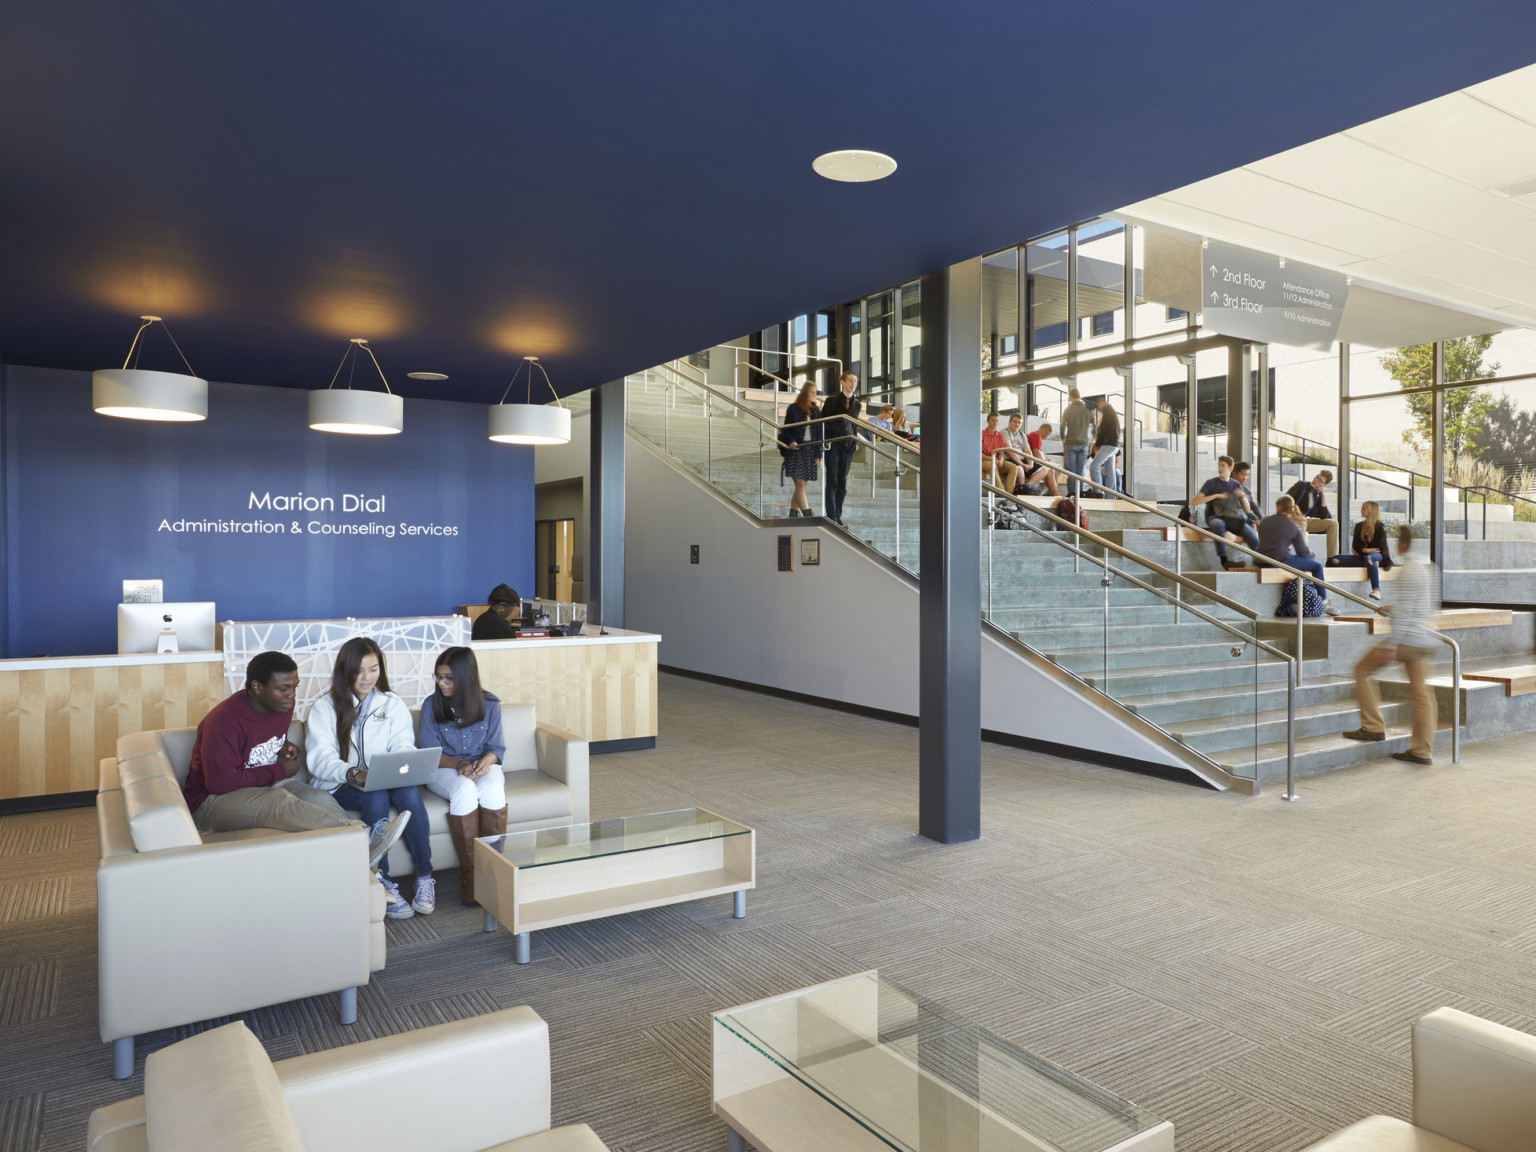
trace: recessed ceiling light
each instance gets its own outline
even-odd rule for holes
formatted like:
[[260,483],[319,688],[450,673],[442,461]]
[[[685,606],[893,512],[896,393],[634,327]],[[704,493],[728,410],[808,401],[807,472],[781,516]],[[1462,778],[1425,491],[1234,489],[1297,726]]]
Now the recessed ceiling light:
[[897,170],[897,162],[889,156],[878,152],[858,149],[846,149],[825,153],[813,160],[812,167],[816,173],[828,179],[843,182],[866,182],[885,178]]
[[424,381],[441,381],[449,378],[446,374],[435,372],[411,372],[406,374],[409,378]]

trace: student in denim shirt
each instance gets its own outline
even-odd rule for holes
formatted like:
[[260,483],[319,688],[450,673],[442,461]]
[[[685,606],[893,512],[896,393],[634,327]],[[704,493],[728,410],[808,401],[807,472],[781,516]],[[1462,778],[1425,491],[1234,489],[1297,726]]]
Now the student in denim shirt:
[[476,657],[469,647],[455,646],[444,651],[435,663],[435,692],[424,701],[420,712],[418,747],[442,747],[440,766],[428,788],[449,801],[448,827],[459,861],[460,896],[463,904],[474,904],[474,867],[472,849],[475,838],[505,833],[507,812],[502,761],[505,751],[499,700],[481,689]]

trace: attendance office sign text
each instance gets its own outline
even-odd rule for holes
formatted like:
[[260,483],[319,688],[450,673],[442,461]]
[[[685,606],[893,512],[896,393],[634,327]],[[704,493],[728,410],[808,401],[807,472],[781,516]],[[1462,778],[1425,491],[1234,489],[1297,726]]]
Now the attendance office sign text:
[[1348,281],[1344,276],[1293,261],[1209,242],[1202,249],[1202,298],[1203,326],[1222,334],[1249,340],[1327,350],[1335,340],[1348,292]]
[[[423,537],[454,537],[460,534],[459,525],[388,520],[388,494],[342,493],[337,496],[313,496],[301,492],[272,494],[269,490],[259,494],[251,490],[244,510],[247,518],[162,518],[156,531],[174,534],[334,536]],[[337,514],[371,517],[367,519],[337,519]],[[283,514],[271,519],[271,513]]]

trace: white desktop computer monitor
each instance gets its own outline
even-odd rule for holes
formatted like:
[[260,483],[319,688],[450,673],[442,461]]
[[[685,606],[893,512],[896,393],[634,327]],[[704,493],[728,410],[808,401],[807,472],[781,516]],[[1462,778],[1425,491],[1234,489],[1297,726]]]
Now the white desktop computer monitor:
[[168,631],[175,634],[175,650],[182,652],[215,651],[215,602],[166,602],[162,603],[124,603],[118,605],[118,654],[156,653],[163,650],[162,638]]

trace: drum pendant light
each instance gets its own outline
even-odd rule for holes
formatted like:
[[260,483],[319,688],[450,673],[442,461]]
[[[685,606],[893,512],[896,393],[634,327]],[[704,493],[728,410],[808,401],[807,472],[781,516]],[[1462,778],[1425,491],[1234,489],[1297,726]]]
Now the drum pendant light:
[[[563,406],[537,356],[525,356],[508,385],[501,402],[489,407],[488,431],[489,439],[500,443],[530,445],[552,445],[569,443],[571,436],[571,412]],[[554,400],[554,406],[533,403],[531,398],[534,368],[542,374]],[[525,403],[507,403],[506,399],[524,366],[528,368],[527,398]]]
[[[393,435],[403,431],[403,397],[392,393],[376,357],[364,338],[352,338],[328,389],[310,391],[308,405],[309,427],[315,431],[355,435]],[[385,387],[382,393],[352,386],[356,365],[363,351],[368,354]],[[335,386],[343,369],[350,365],[348,383],[344,389]]]
[[[121,369],[98,370],[93,373],[93,410],[100,414],[120,418],[150,421],[181,422],[201,421],[207,418],[207,381],[196,376],[182,351],[160,317],[145,315]],[[146,329],[159,322],[187,367],[187,375],[137,368],[137,355],[142,353],[140,339]]]

